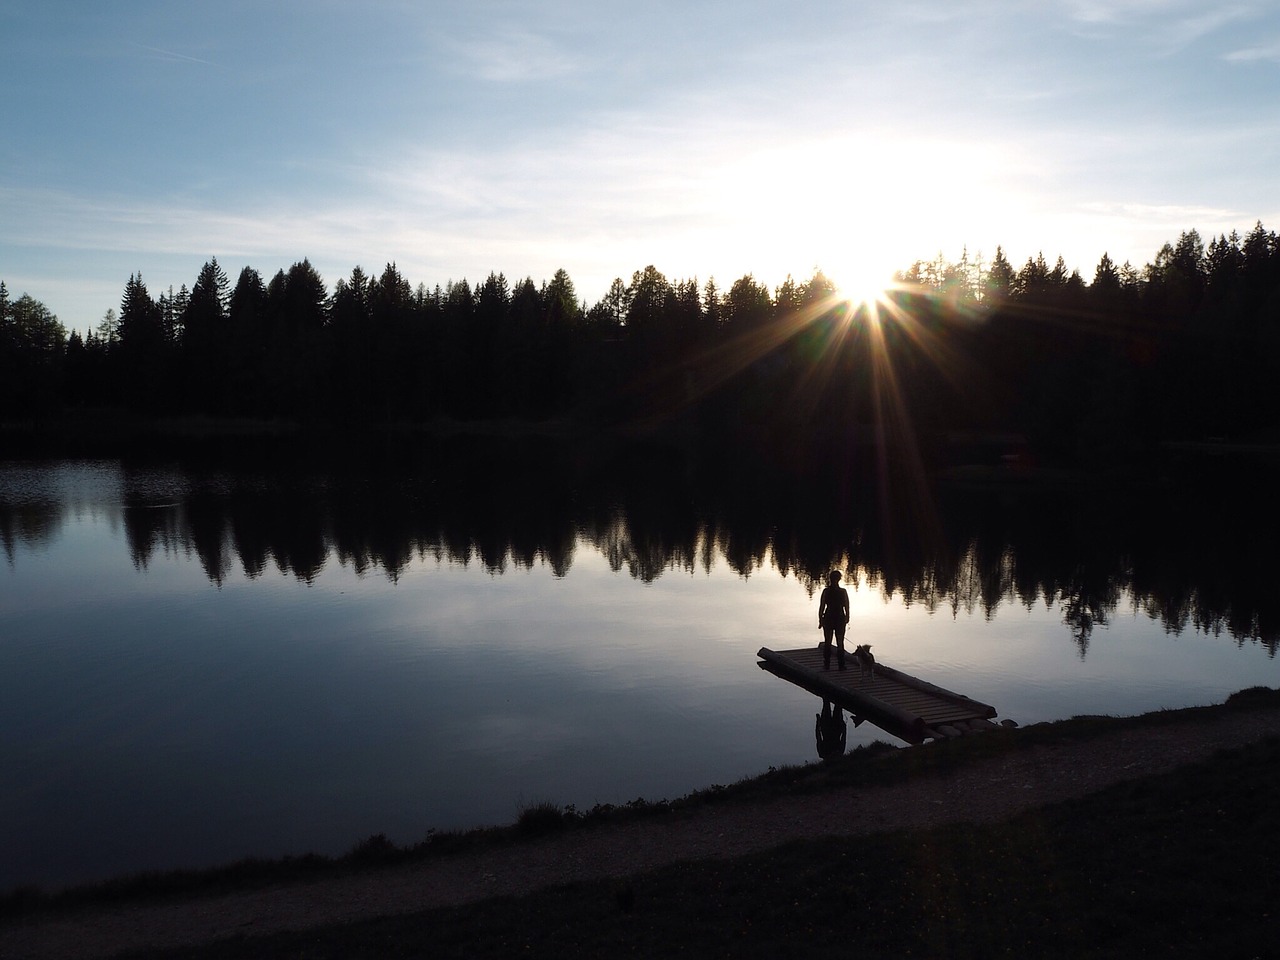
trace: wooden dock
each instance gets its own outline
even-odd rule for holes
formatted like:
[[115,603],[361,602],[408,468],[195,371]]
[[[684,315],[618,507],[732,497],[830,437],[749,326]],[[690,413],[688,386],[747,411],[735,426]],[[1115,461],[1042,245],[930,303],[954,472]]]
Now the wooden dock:
[[[776,652],[762,647],[758,652],[761,668],[789,681],[912,744],[967,735],[997,728],[995,708],[878,663],[871,678],[863,675],[856,660],[849,654],[846,671],[838,671],[834,654],[830,670],[824,670],[820,644],[814,647]],[[1005,720],[1004,726],[1017,726],[1013,721]]]

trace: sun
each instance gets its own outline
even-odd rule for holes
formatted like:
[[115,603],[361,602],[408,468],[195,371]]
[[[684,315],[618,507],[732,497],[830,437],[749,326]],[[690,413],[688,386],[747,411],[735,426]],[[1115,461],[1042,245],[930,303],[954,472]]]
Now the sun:
[[840,297],[850,303],[855,310],[864,306],[873,306],[883,301],[887,292],[893,285],[892,278],[885,273],[874,269],[852,267],[844,269],[838,277],[833,278]]

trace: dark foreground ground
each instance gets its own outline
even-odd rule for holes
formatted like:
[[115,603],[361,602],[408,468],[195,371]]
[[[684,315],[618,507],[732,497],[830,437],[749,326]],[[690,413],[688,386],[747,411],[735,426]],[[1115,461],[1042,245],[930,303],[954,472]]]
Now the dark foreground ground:
[[[1250,718],[1266,718],[1270,730],[1280,710],[1280,692],[1253,689],[1221,706],[1124,719],[1088,718],[929,748],[896,751],[891,757],[854,756],[819,773],[780,772],[702,802],[734,809],[786,809],[789,797],[810,812],[829,799],[833,819],[852,788],[868,797],[883,789],[959,780],[968,772],[1001,769],[1002,756],[1100,757],[1122,739],[1132,750],[1134,735],[1157,750],[1193,739],[1201,726],[1234,716],[1248,743],[1153,776],[1137,776],[1059,803],[1028,803],[1010,818],[833,837],[820,821],[806,838],[733,859],[696,859],[618,877],[547,887],[522,895],[267,935],[235,934],[212,943],[120,955],[135,957],[259,958],[438,957],[817,957],[1271,957],[1280,954],[1280,736],[1248,737]],[[12,902],[0,924],[0,949],[22,941],[3,936],[84,905],[38,904],[28,916]],[[553,834],[600,828],[549,816],[539,825]],[[1020,779],[991,779],[991,797],[1028,788]],[[82,943],[86,953],[101,953],[101,944]]]

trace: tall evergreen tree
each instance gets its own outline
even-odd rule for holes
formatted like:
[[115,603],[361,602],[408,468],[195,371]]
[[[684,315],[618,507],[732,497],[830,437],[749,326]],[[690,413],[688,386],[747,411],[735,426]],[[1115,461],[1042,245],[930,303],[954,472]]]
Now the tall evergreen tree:
[[491,272],[478,289],[476,299],[475,318],[482,330],[490,334],[502,328],[507,322],[511,298],[511,293],[504,274]]
[[541,293],[530,277],[527,277],[517,283],[512,291],[510,310],[511,320],[519,335],[525,335],[536,328],[540,321],[543,310]]
[[619,329],[625,324],[628,310],[630,305],[630,297],[627,285],[620,277],[616,277],[611,283],[605,296],[601,302],[603,306],[608,325],[615,329]]
[[267,297],[267,292],[261,276],[256,269],[246,266],[241,271],[228,301],[228,318],[233,326],[254,328],[261,320]]
[[327,325],[327,308],[328,295],[324,280],[305,257],[291,266],[285,278],[283,297],[283,316],[287,328],[298,333],[316,333]]
[[774,316],[778,319],[785,319],[797,313],[801,306],[801,300],[799,288],[792,276],[788,274],[783,283],[775,289],[773,300]]
[[446,286],[444,307],[447,319],[451,324],[464,329],[469,325],[473,318],[475,302],[471,287],[467,280],[464,278],[457,282],[449,281]]
[[216,257],[204,264],[194,284],[182,318],[182,348],[189,408],[196,411],[214,414],[225,413],[227,406],[227,390],[232,348],[226,310],[229,299],[229,282]]
[[720,291],[713,277],[707,280],[703,288],[702,301],[704,322],[708,331],[713,334],[720,329],[723,319],[723,312]]
[[1239,234],[1233,230],[1229,237],[1223,234],[1210,241],[1205,258],[1205,266],[1208,285],[1213,296],[1222,302],[1235,293],[1239,283],[1243,267],[1243,256]]
[[576,323],[580,312],[574,285],[566,270],[559,268],[555,273],[551,281],[543,292],[543,300],[548,323],[557,326]]
[[734,281],[724,299],[724,327],[731,334],[744,333],[764,326],[769,320],[774,308],[774,304],[767,287],[762,283],[757,282],[750,273]]
[[66,331],[58,319],[44,304],[25,293],[15,301],[10,301],[6,289],[0,283],[0,407],[5,413],[44,414],[52,412],[59,403],[62,385],[61,380],[66,344]]
[[1104,251],[1096,268],[1093,281],[1089,288],[1089,297],[1094,309],[1103,314],[1111,314],[1119,305],[1121,293],[1121,277],[1118,269],[1108,254]]
[[117,311],[109,307],[95,329],[96,336],[105,349],[109,349],[119,340],[119,321]]
[[669,287],[666,277],[652,265],[648,265],[641,271],[635,271],[627,292],[628,304],[626,324],[633,336],[661,331],[664,325],[663,311]]
[[122,298],[118,329],[119,340],[114,352],[119,361],[113,365],[119,397],[134,410],[152,413],[173,412],[175,398],[166,390],[171,377],[172,351],[166,336],[160,307],[150,294],[139,272],[129,278]]
[[230,369],[226,396],[229,411],[239,416],[264,412],[268,369],[269,328],[268,323],[268,294],[261,276],[256,269],[246,266],[240,272],[227,304],[227,324],[230,334]]
[[986,274],[984,285],[984,299],[990,301],[997,306],[1007,300],[1014,292],[1016,285],[1016,274],[1005,254],[1002,247],[998,245],[996,249],[996,253]]

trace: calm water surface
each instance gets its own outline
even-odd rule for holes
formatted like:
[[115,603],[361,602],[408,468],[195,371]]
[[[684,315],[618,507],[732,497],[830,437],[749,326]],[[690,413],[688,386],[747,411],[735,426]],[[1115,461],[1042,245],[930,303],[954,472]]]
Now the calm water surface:
[[[403,844],[423,839],[429,830],[511,822],[524,806],[545,800],[578,806],[665,798],[814,758],[815,697],[757,668],[755,651],[816,643],[817,564],[807,573],[773,547],[741,550],[730,527],[693,524],[686,543],[638,524],[621,503],[604,512],[569,513],[538,531],[503,535],[431,502],[434,479],[420,479],[391,493],[364,485],[338,496],[325,475],[280,476],[66,461],[0,464],[0,770],[0,889],[30,883],[53,887],[141,870],[204,866],[250,856],[343,852],[373,833]],[[882,661],[988,703],[1023,724],[1087,713],[1123,714],[1217,702],[1247,685],[1280,686],[1280,668],[1265,637],[1234,637],[1217,623],[1170,623],[1124,583],[1080,622],[1079,597],[992,590],[979,569],[967,596],[963,556],[947,589],[908,597],[850,556],[853,638],[871,643]],[[891,738],[867,724],[849,730],[849,746]],[[415,517],[413,531],[397,540],[383,511]],[[506,523],[501,490],[477,515]]]

